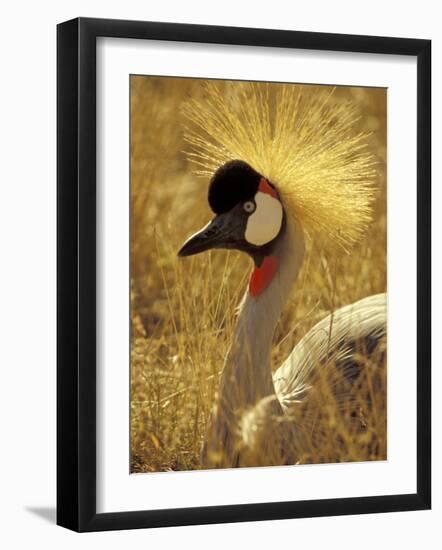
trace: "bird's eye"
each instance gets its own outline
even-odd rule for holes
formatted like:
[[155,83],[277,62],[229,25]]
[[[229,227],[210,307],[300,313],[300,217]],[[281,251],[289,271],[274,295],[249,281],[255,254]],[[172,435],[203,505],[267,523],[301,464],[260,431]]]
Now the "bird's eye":
[[254,202],[252,201],[246,201],[243,206],[244,211],[250,214],[251,213],[256,209],[256,206]]

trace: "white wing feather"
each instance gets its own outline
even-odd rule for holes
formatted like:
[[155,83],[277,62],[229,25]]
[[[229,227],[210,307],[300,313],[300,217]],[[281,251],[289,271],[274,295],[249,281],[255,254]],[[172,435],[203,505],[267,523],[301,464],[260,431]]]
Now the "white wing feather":
[[313,368],[324,363],[330,351],[334,353],[341,347],[343,358],[348,351],[344,345],[363,339],[371,338],[380,339],[386,334],[387,318],[387,305],[386,294],[378,294],[363,299],[350,305],[342,307],[326,317],[315,325],[301,340],[295,347],[287,359],[275,373],[273,378],[276,393],[282,406],[285,410],[293,404],[302,400],[309,389],[308,381]]

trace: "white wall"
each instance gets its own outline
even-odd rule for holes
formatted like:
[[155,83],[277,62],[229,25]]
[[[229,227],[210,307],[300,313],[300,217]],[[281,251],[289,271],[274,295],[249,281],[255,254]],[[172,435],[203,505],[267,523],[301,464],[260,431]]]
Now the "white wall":
[[[82,0],[54,3],[41,1],[7,3],[2,8],[0,112],[1,145],[0,246],[2,260],[0,270],[0,373],[1,442],[0,493],[0,540],[8,550],[33,545],[49,548],[92,548],[99,544],[111,549],[134,544],[146,547],[217,548],[248,546],[263,549],[281,544],[289,547],[383,549],[391,546],[437,548],[441,541],[442,502],[440,465],[442,461],[440,420],[442,407],[438,389],[441,385],[441,345],[437,342],[434,346],[434,503],[434,511],[369,516],[314,519],[96,534],[76,535],[55,526],[42,516],[54,517],[55,493],[55,94],[55,24],[80,15],[85,16],[276,28],[330,32],[431,38],[433,42],[433,120],[434,182],[441,182],[441,142],[442,55],[441,18],[436,1],[409,2],[322,0],[298,3],[276,0],[266,3],[232,0],[214,2],[198,0],[165,0],[161,2]],[[441,335],[441,292],[434,282],[434,340]],[[433,195],[434,235],[439,237],[442,227],[438,216],[441,203],[441,185],[435,185]],[[440,240],[434,239],[434,281],[442,280]]]

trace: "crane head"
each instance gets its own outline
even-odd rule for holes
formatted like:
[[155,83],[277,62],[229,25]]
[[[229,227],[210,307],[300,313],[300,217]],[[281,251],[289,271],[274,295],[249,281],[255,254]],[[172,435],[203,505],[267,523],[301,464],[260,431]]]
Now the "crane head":
[[215,216],[207,225],[189,238],[178,252],[178,256],[190,256],[214,248],[235,249],[248,253],[254,260],[256,265],[260,266],[263,259],[270,254],[273,247],[284,230],[285,226],[285,213],[279,194],[274,185],[245,162],[238,160],[232,160],[227,162],[217,169],[210,180],[208,195],[208,202]]

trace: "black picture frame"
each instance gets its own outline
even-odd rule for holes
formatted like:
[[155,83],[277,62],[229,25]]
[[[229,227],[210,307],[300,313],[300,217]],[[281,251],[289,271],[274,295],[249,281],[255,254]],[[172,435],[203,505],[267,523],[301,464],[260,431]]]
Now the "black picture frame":
[[[348,35],[181,24],[80,18],[62,23],[57,27],[57,175],[58,187],[57,210],[57,326],[57,524],[79,532],[169,526],[401,511],[430,509],[431,503],[431,309],[431,207],[431,40]],[[267,503],[108,513],[96,512],[96,177],[96,37],[109,37],[221,44],[294,48],[331,51],[403,55],[417,58],[417,289],[417,493],[367,497]]]

